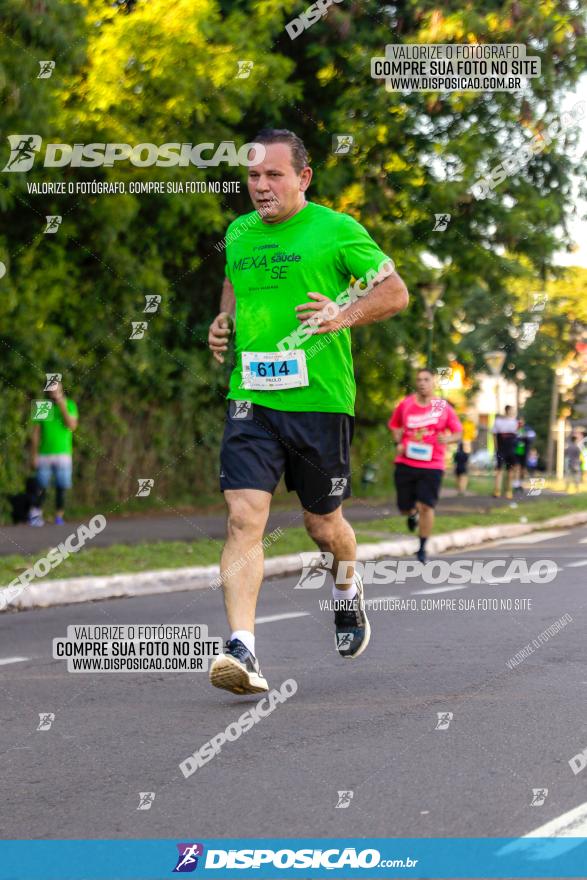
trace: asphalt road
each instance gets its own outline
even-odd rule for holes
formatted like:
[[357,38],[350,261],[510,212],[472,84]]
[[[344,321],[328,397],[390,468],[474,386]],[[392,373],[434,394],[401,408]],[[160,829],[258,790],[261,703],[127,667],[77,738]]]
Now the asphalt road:
[[[469,554],[447,555],[444,559],[551,559],[561,568],[549,584],[498,583],[470,585],[456,590],[420,581],[367,587],[367,596],[427,600],[530,600],[529,610],[464,610],[371,611],[372,643],[357,661],[344,661],[335,654],[331,613],[318,608],[330,589],[294,590],[295,577],[266,582],[259,607],[258,654],[271,687],[294,678],[298,691],[186,780],[177,765],[252,706],[257,698],[237,697],[209,687],[206,672],[68,674],[64,661],[51,659],[51,639],[65,635],[67,624],[207,623],[211,636],[226,636],[220,595],[206,590],[0,615],[0,755],[3,786],[1,833],[4,838],[169,838],[190,840],[211,837],[489,837],[525,835],[583,804],[581,835],[587,836],[587,769],[575,775],[568,761],[587,747],[585,640],[587,620],[587,527],[553,535],[529,535],[516,543],[500,542]],[[512,670],[506,662],[564,614],[573,619]],[[55,714],[50,730],[37,730],[40,712]],[[140,792],[155,792],[151,808],[138,810]],[[549,790],[543,805],[531,806],[534,788]],[[353,791],[349,807],[337,807],[338,791]],[[438,713],[453,713],[447,729],[437,729]]]

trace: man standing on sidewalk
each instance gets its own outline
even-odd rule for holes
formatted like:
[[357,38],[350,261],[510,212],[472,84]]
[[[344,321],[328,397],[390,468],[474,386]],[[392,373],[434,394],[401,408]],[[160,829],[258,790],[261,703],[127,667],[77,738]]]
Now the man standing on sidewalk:
[[[55,524],[59,525],[63,523],[66,490],[72,487],[72,436],[78,424],[78,409],[76,403],[64,395],[61,382],[55,382],[47,388],[47,395],[53,403],[48,419],[34,424],[31,448],[32,465],[36,470],[37,485],[43,490],[47,488],[54,476],[56,491],[56,505]],[[40,526],[44,524],[41,508],[35,510],[30,520],[31,525]]]
[[414,532],[419,525],[420,545],[416,555],[419,562],[426,563],[426,542],[432,533],[434,521],[434,511],[438,498],[445,467],[446,445],[461,439],[462,426],[454,410],[446,400],[434,397],[434,376],[429,369],[420,369],[416,377],[416,393],[406,397],[396,407],[388,424],[397,445],[395,464],[395,480],[398,507],[402,513],[407,515],[407,527]]
[[[296,491],[303,508],[305,528],[322,551],[332,553],[336,562],[356,559],[356,542],[353,530],[342,514],[342,500],[350,495],[350,446],[353,435],[355,387],[349,328],[386,320],[406,307],[409,294],[390,261],[356,219],[305,200],[312,176],[304,143],[291,131],[270,129],[260,133],[254,141],[263,146],[249,169],[248,189],[255,211],[233,222],[226,233],[226,272],[219,314],[210,327],[209,345],[216,359],[222,363],[234,322],[236,359],[230,382],[229,404],[222,446],[220,484],[228,509],[228,534],[221,561],[225,606],[231,634],[223,653],[209,669],[212,684],[235,693],[256,693],[269,689],[255,655],[255,610],[263,576],[262,540],[273,492],[284,473],[287,489]],[[336,646],[342,658],[356,658],[366,649],[371,632],[365,612],[362,581],[350,568],[348,581],[334,585]],[[354,279],[368,282],[359,292],[349,286]],[[323,345],[310,348],[314,334],[320,334]]]
[[515,447],[518,428],[518,420],[513,414],[512,406],[506,405],[503,416],[496,416],[492,431],[495,439],[496,451],[496,462],[495,483],[493,497],[501,497],[502,475],[504,468],[506,473],[506,488],[505,492],[506,498],[512,499],[512,475],[516,462],[516,454]]

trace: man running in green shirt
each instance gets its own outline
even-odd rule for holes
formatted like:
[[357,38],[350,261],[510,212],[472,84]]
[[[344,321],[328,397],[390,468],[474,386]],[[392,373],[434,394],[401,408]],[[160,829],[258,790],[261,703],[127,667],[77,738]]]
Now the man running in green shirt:
[[[55,479],[56,495],[56,507],[55,524],[63,524],[65,492],[72,486],[72,437],[78,423],[78,408],[74,401],[64,396],[61,382],[55,382],[47,389],[47,395],[53,403],[49,419],[34,423],[31,450],[32,467],[36,468],[36,479],[40,488],[44,490],[50,485],[52,475]],[[44,526],[41,509],[31,510],[30,525]]]
[[[234,323],[236,363],[230,379],[229,402],[221,454],[220,484],[228,509],[228,533],[220,564],[225,606],[231,634],[224,651],[210,667],[211,684],[236,693],[257,693],[269,689],[255,655],[255,610],[263,576],[262,540],[273,492],[284,473],[287,489],[296,491],[303,507],[305,527],[322,552],[332,554],[335,573],[339,561],[356,560],[355,533],[342,514],[342,501],[350,495],[350,446],[353,434],[355,387],[349,327],[387,320],[408,305],[408,291],[390,261],[355,218],[305,200],[312,174],[304,144],[292,131],[263,130],[254,141],[263,146],[249,154],[248,190],[255,210],[231,223],[226,233],[226,272],[219,313],[209,329],[209,348],[222,364]],[[366,649],[370,636],[361,579],[350,567],[344,580],[334,584],[336,647],[342,658],[356,658]]]

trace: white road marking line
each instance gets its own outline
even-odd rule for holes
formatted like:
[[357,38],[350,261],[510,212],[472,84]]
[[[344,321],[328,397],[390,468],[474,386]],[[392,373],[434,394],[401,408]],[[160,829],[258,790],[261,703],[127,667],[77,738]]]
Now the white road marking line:
[[579,543],[583,544],[587,544],[587,537],[586,537],[579,540]]
[[305,616],[310,616],[309,612],[293,612],[291,613],[286,613],[261,617],[256,618],[255,623],[260,624],[283,620],[297,618]]
[[577,807],[548,822],[523,837],[587,837],[587,801]]
[[10,657],[6,658],[0,659],[0,666],[15,663],[28,661],[31,658],[23,657]]
[[586,559],[576,562],[570,563],[565,567],[569,568],[572,568],[586,566],[587,564],[587,559]]
[[466,589],[467,588],[466,584],[461,586],[452,586],[433,588],[416,591],[410,595],[428,595],[453,591]]
[[512,538],[502,539],[495,542],[498,545],[525,544],[533,544],[552,539],[568,535],[571,532],[567,531],[544,531]]
[[[587,801],[577,807],[548,822],[518,839],[507,844],[497,851],[498,856],[516,853],[524,854],[532,846],[527,840],[535,838],[551,838],[558,841],[561,837],[570,841],[563,846],[565,852],[578,846],[587,834]],[[530,850],[534,859],[550,859],[556,854],[561,854],[561,844],[552,844],[545,842],[538,851],[535,847]],[[552,850],[553,845],[557,848]]]

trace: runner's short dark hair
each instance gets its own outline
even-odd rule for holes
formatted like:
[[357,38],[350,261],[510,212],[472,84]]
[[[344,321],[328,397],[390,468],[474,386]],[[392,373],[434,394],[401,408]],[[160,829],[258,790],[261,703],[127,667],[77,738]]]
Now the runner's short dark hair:
[[284,143],[289,145],[292,157],[292,164],[297,174],[300,174],[303,168],[309,165],[309,157],[305,146],[302,140],[293,132],[286,129],[264,128],[253,138],[253,142],[265,144]]

